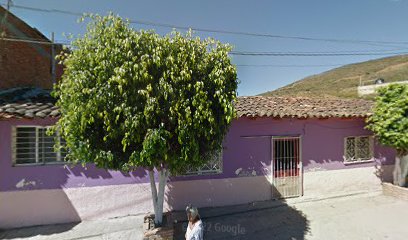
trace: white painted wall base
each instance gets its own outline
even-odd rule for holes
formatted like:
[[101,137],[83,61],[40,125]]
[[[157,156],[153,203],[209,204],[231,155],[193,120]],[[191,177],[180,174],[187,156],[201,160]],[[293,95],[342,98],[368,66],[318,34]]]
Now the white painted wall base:
[[386,165],[379,169],[374,167],[370,167],[347,169],[324,171],[304,172],[304,194],[303,198],[322,198],[367,192],[381,191],[381,175],[384,180],[387,181],[392,177],[392,173],[393,165]]
[[[37,190],[6,192],[0,192],[0,228],[13,228],[26,226],[73,222],[84,220],[104,219],[122,216],[144,214],[153,212],[151,198],[150,183],[144,184],[132,184],[109,186],[45,190]],[[167,185],[165,209],[183,210],[187,204],[205,207],[222,206],[247,203],[257,201],[271,200],[271,187],[269,179],[264,176],[247,177],[172,182]],[[304,198],[324,198],[334,196],[339,196],[356,193],[377,191],[381,190],[380,179],[374,174],[378,171],[373,167],[359,168],[327,171],[305,172],[304,177]],[[384,176],[392,173],[393,166],[386,166],[382,169]]]
[[252,176],[250,177],[244,177],[221,179],[197,180],[191,181],[173,182],[168,185],[167,204],[170,209],[180,210],[184,210],[189,203],[199,207],[211,207],[233,205],[247,203],[257,201],[263,201],[271,199],[272,191],[269,180],[264,176]]
[[[0,192],[0,229],[12,228],[28,226],[73,222],[85,220],[105,219],[110,218],[130,215],[145,214],[153,211],[150,188],[150,184],[142,184],[124,185],[46,190],[37,190],[6,192]],[[193,204],[200,207],[231,205],[271,199],[271,189],[268,180],[262,176],[256,177],[247,177],[224,179],[218,179],[172,182],[168,184],[166,189],[164,209],[184,210],[187,204]]]
[[78,222],[82,220],[104,219],[129,215],[143,214],[151,211],[152,207],[150,188],[149,184],[128,184],[122,185],[95,187],[72,188],[66,189],[17,191],[13,192],[0,192],[0,229],[13,228],[27,226],[74,222]]

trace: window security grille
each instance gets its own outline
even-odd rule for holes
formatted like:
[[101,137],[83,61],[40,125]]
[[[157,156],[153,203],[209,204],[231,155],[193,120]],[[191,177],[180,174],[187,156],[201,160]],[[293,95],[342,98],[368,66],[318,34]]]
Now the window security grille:
[[295,136],[273,136],[272,139],[271,154],[273,158],[272,161],[272,194],[273,198],[281,198],[301,196],[303,194],[301,149],[301,137]]
[[185,175],[194,175],[213,174],[222,173],[223,158],[223,151],[219,151],[221,152],[213,153],[211,159],[211,160],[201,167],[199,168],[188,168]]
[[300,161],[300,137],[273,137],[273,144],[274,173],[275,177],[298,176],[299,172],[298,165]]
[[345,148],[344,150],[345,162],[354,162],[371,160],[373,157],[373,141],[372,137],[368,136],[360,136],[356,137],[349,137],[345,138]]
[[15,165],[36,164],[43,164],[60,162],[64,160],[66,153],[64,150],[59,151],[55,151],[54,147],[56,138],[60,145],[65,143],[59,136],[55,134],[50,136],[46,134],[48,127],[28,126],[18,126],[13,128],[12,133],[12,146],[13,162]]

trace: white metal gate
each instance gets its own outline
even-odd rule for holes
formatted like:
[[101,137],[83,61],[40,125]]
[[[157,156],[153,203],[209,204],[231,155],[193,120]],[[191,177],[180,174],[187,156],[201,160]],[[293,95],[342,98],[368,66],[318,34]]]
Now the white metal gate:
[[273,136],[271,140],[272,172],[272,198],[280,198],[295,197],[303,195],[303,180],[302,171],[301,148],[301,137],[283,137]]

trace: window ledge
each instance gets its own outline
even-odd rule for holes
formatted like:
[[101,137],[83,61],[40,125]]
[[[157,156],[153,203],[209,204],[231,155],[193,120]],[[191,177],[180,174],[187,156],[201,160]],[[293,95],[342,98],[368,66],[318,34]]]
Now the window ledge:
[[344,163],[343,161],[344,165],[350,165],[361,164],[374,162],[374,159],[371,159],[369,160],[352,161],[348,162],[344,161]]
[[26,167],[39,166],[56,165],[63,165],[67,163],[65,162],[50,162],[48,163],[31,163],[17,164],[13,164],[13,167]]
[[61,161],[59,162],[51,162],[45,163],[42,165],[64,165],[68,163],[68,162]]
[[220,175],[224,172],[220,171],[214,172],[216,171],[212,172],[205,172],[193,173],[189,173],[182,175],[175,176],[178,177],[194,177],[203,176],[216,175]]

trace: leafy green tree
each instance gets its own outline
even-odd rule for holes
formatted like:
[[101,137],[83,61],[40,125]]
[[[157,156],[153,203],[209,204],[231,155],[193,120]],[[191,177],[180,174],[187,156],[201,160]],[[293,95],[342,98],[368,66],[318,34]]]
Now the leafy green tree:
[[392,147],[397,151],[394,173],[394,184],[402,186],[406,185],[406,179],[408,172],[408,94],[408,85],[404,85],[392,84],[378,90],[378,95],[376,98],[376,103],[374,109],[373,115],[368,118],[368,123],[367,128],[374,132],[381,144]]
[[[131,171],[139,167],[146,169],[149,173],[156,224],[161,225],[165,187],[169,174],[182,174],[187,168],[202,166],[213,152],[221,149],[222,141],[235,114],[233,103],[236,99],[237,80],[236,67],[232,64],[229,56],[230,46],[211,39],[201,40],[197,37],[193,37],[191,31],[184,35],[174,31],[169,35],[161,36],[151,31],[136,31],[130,28],[128,22],[111,14],[107,16],[92,15],[85,34],[72,42],[72,50],[60,56],[65,69],[61,82],[54,91],[61,114],[55,129],[59,129],[66,142],[69,153],[68,160],[85,163],[94,163],[97,167],[125,171]],[[157,190],[155,178],[159,178]]]

